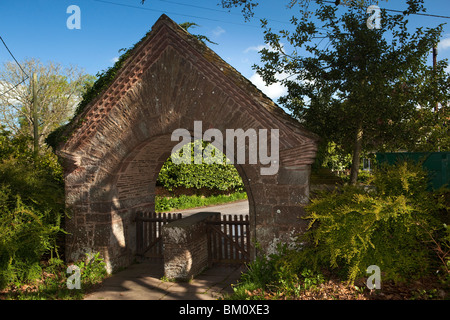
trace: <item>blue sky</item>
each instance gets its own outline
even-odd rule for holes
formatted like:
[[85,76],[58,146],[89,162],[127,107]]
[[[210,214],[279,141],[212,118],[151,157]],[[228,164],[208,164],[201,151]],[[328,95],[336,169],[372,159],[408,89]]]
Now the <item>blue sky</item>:
[[[28,58],[38,58],[44,62],[55,61],[65,65],[73,64],[85,69],[89,74],[94,74],[113,65],[114,61],[120,54],[119,49],[129,47],[141,39],[164,12],[177,23],[189,21],[197,23],[199,27],[191,29],[191,33],[204,34],[219,45],[208,45],[220,56],[267,93],[271,98],[275,99],[284,93],[283,88],[276,85],[265,89],[262,82],[255,74],[252,65],[259,62],[258,50],[264,45],[263,32],[260,26],[259,18],[269,18],[269,25],[276,30],[289,27],[289,19],[296,11],[286,8],[287,0],[261,0],[255,12],[255,17],[249,22],[245,22],[240,9],[224,10],[218,4],[220,0],[147,0],[143,6],[138,0],[0,0],[0,34],[12,52],[19,61]],[[429,14],[450,16],[450,0],[425,0],[425,6]],[[81,11],[81,29],[68,29],[66,23],[71,14],[66,12],[69,5],[78,5]],[[450,25],[445,25],[443,37],[439,46],[438,59],[450,58]],[[411,26],[435,26],[441,23],[450,23],[450,19],[415,16],[411,21]],[[405,8],[404,1],[390,0],[380,2],[380,7],[401,10]],[[12,59],[4,46],[0,43],[0,63]]]

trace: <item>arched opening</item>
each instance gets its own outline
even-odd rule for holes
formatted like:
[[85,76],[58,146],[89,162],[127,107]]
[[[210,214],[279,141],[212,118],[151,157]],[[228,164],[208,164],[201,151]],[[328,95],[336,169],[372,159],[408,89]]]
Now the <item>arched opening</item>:
[[[172,208],[166,208],[169,210],[156,210],[158,198],[158,177],[166,164],[172,160],[173,150],[177,148],[177,143],[171,140],[170,135],[160,135],[136,147],[126,158],[118,171],[112,198],[112,203],[120,218],[112,221],[112,238],[116,243],[108,249],[110,257],[118,257],[117,261],[113,262],[111,268],[115,269],[118,265],[125,265],[137,254],[144,254],[144,252],[138,252],[140,248],[146,250],[156,239],[147,233],[151,231],[148,226],[144,227],[144,244],[138,244],[136,238],[138,231],[135,222],[138,215],[148,218],[159,212],[170,213],[176,213],[180,211]],[[173,164],[172,169],[178,169],[183,168],[181,174],[185,174],[189,167],[202,171],[201,167],[211,166],[210,170],[223,169],[229,175],[222,180],[225,186],[221,188],[209,188],[210,193],[226,195],[236,190],[246,194],[246,199],[241,207],[244,211],[236,214],[247,216],[249,228],[245,235],[249,242],[255,226],[255,218],[252,213],[254,203],[249,182],[246,171],[252,167],[244,165],[231,164],[224,151],[220,156],[226,159],[222,165],[217,163],[207,164],[202,158],[202,164]],[[202,188],[200,182],[192,181],[169,196],[174,196],[191,188],[190,192],[201,196],[208,188]],[[207,208],[190,210],[184,217],[188,216],[195,212],[211,211]],[[248,243],[249,250],[248,255],[253,256],[253,244]],[[189,150],[194,150],[193,146],[196,142],[189,144]],[[170,168],[165,166],[166,173],[170,174]],[[208,144],[204,143],[204,150],[208,151]],[[158,257],[160,252],[157,248],[156,252]],[[211,154],[215,157],[215,149]],[[169,220],[169,215],[165,215],[166,219]],[[220,177],[220,172],[214,176]],[[165,177],[169,180],[174,177]],[[122,250],[121,254],[116,250]]]
[[179,219],[210,212],[217,212],[221,214],[206,223],[205,230],[207,234],[205,239],[208,252],[208,266],[218,263],[237,264],[242,264],[250,261],[250,243],[251,233],[250,228],[248,199],[244,183],[238,171],[224,153],[209,142],[199,139],[181,146],[177,145],[163,165],[156,180],[155,197],[155,212],[150,214],[152,220],[139,225],[141,237],[138,246],[146,258],[164,258],[164,249],[162,235],[164,225]]
[[[66,243],[67,261],[76,261],[90,252],[100,252],[110,271],[130,265],[136,254],[136,220],[137,212],[155,212],[156,183],[160,170],[178,142],[171,139],[173,132],[181,128],[187,136],[196,138],[195,121],[203,121],[204,135],[212,128],[225,132],[229,130],[240,130],[245,133],[275,130],[279,132],[276,156],[276,171],[269,174],[263,170],[267,167],[267,161],[247,162],[235,166],[244,184],[248,197],[252,249],[257,242],[262,253],[269,253],[281,242],[287,242],[307,227],[301,218],[304,213],[303,206],[308,201],[310,165],[314,160],[317,148],[317,137],[305,130],[213,52],[186,33],[167,17],[163,15],[150,32],[133,50],[111,84],[86,106],[84,110],[64,129],[58,151],[65,162],[66,205],[71,211],[71,218],[66,221],[67,238]],[[265,147],[272,149],[272,137],[267,132]],[[245,151],[252,146],[243,142],[241,146]],[[251,258],[257,254],[254,249]]]

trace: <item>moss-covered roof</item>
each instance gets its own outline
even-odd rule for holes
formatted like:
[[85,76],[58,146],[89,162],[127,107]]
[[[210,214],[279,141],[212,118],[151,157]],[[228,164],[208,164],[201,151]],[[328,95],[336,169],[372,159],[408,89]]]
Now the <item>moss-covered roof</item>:
[[102,72],[97,73],[97,79],[91,87],[86,90],[82,97],[82,99],[78,105],[71,120],[66,124],[56,129],[47,137],[46,141],[55,151],[59,145],[67,140],[80,123],[82,121],[81,114],[87,109],[88,105],[101,95],[115,79],[119,70],[120,70],[126,61],[134,52],[136,47],[137,47],[148,37],[151,32],[151,29],[142,39],[124,52],[118,59],[113,66]]
[[304,129],[298,121],[294,119],[281,108],[277,105],[252,83],[221,58],[203,42],[189,33],[164,14],[162,15],[148,33],[137,43],[125,52],[112,67],[97,75],[98,79],[94,84],[84,95],[82,100],[78,106],[72,120],[67,124],[59,128],[49,135],[46,142],[55,149],[61,148],[64,144],[84,121],[87,111],[103,94],[119,75],[121,71],[132,60],[157,32],[163,24],[167,26],[196,50],[208,61],[215,65],[225,76],[249,95],[260,105],[296,132],[315,141],[319,139],[316,135]]

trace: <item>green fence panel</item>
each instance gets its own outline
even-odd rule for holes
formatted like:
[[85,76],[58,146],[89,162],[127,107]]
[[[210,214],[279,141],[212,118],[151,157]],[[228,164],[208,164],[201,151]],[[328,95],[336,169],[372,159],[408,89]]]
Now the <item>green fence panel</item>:
[[394,164],[400,160],[411,160],[417,162],[423,162],[422,165],[425,170],[429,173],[430,182],[433,189],[438,189],[443,186],[450,187],[450,152],[405,152],[403,153],[376,153],[376,159],[379,164],[383,163]]

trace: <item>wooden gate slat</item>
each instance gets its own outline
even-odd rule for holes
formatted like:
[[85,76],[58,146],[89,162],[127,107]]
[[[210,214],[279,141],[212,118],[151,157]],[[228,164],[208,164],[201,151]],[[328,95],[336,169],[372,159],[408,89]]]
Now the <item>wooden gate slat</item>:
[[[239,243],[237,240],[237,226],[235,223],[231,225],[232,227],[232,232],[233,242],[237,243],[239,247]],[[239,258],[239,250],[236,249],[236,246],[233,250],[233,256],[232,254],[231,258],[234,259],[238,260]],[[237,217],[235,214],[233,217],[233,221],[235,222],[237,221]]]
[[[210,265],[217,262],[222,263],[239,263],[248,262],[250,256],[249,252],[250,244],[249,219],[248,215],[224,215],[212,217],[207,220],[208,262]],[[161,240],[161,233],[163,225],[182,218],[182,214],[169,213],[139,212],[136,215],[136,252],[140,255],[146,255],[150,257],[162,257],[163,251],[163,244]]]
[[218,219],[214,219],[212,218],[207,221],[208,226],[209,240],[208,248],[213,252],[208,253],[210,259],[209,264],[218,263],[243,263],[249,261],[249,236],[247,228],[249,224],[248,216],[224,215]]
[[161,239],[161,233],[163,225],[182,218],[182,213],[169,213],[141,212],[137,212],[136,217],[136,254],[141,255],[146,255],[150,257],[162,257],[163,251],[163,245]]
[[[225,227],[226,229],[227,224],[226,223],[220,225],[220,230],[222,233],[223,234],[219,233],[218,235],[220,240],[220,242],[223,247],[223,252],[222,250],[223,256],[222,254],[221,259],[225,259],[227,256],[227,248],[226,250],[227,240],[221,235],[226,233]],[[226,221],[226,216],[223,216],[222,219],[222,221]]]
[[[220,260],[223,258],[223,251],[221,238],[219,233],[215,232],[215,242],[217,249],[218,247],[217,254],[217,259]],[[219,219],[215,219],[219,221],[220,224],[221,217],[217,218]]]

